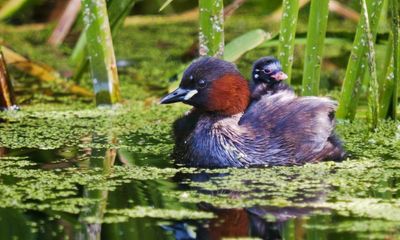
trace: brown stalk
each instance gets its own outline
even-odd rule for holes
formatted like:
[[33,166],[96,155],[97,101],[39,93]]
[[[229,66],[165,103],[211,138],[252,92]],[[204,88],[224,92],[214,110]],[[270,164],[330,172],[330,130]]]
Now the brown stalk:
[[241,5],[247,1],[248,0],[236,0],[224,8],[224,18],[226,19],[232,15],[233,15],[233,14]]
[[337,14],[355,22],[358,22],[360,18],[360,17],[359,13],[335,0],[331,0],[329,3],[329,10]]
[[15,98],[12,85],[9,76],[7,69],[6,63],[0,46],[0,109],[9,109],[15,106]]
[[71,28],[77,17],[81,7],[81,1],[79,0],[70,0],[68,4],[60,18],[58,23],[56,27],[49,38],[47,42],[51,45],[53,46],[57,46],[61,44],[62,43],[69,32]]
[[87,97],[93,97],[93,93],[85,88],[79,86],[73,83],[68,82],[64,79],[60,77],[59,73],[53,69],[49,66],[42,64],[36,63],[29,60],[23,56],[4,46],[2,48],[4,55],[5,60],[8,65],[13,65],[17,69],[39,79],[40,81],[51,82],[60,86],[64,88],[69,92],[80,96]]
[[[335,0],[330,0],[329,3],[329,11],[334,12],[334,13],[344,17],[345,18],[349,19],[355,22],[359,21],[360,17],[359,13],[350,8]],[[282,14],[282,7],[280,7],[264,19],[267,22],[278,22],[281,20]],[[310,2],[310,0],[300,0],[299,5],[299,9],[300,9]]]

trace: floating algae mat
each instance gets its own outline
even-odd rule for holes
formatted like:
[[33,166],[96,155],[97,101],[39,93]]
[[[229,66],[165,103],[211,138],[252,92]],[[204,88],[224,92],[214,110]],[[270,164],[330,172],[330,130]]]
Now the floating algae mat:
[[170,125],[174,118],[186,110],[183,106],[162,106],[133,102],[115,109],[76,110],[72,108],[61,110],[47,106],[26,108],[22,111],[1,113],[0,138],[0,239],[143,239],[217,239],[221,238],[290,239],[400,239],[400,130],[397,123],[386,122],[375,132],[368,132],[365,122],[339,123],[338,130],[343,137],[351,159],[340,163],[328,162],[303,166],[241,169],[220,169],[208,170],[175,167],[170,157],[173,144],[170,134]]

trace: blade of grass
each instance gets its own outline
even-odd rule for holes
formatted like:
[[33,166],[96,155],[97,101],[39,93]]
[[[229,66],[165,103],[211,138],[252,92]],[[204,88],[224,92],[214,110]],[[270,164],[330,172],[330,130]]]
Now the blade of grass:
[[160,12],[168,6],[173,0],[166,0],[162,6],[161,6],[159,10]]
[[199,20],[200,24],[199,31],[199,54],[202,56],[207,56],[222,57],[224,52],[224,23],[223,4],[223,0],[199,0]]
[[[368,48],[364,33],[365,29],[365,14],[362,14],[360,22],[359,22],[353,44],[353,48],[350,55],[342,88],[337,113],[337,118],[345,118],[353,120],[355,116],[358,100],[361,89],[361,82],[364,75],[366,61],[366,57]],[[370,23],[370,28],[374,39],[375,39],[377,26],[381,11],[383,1],[369,0],[366,1]]]
[[[378,81],[379,85],[379,119],[387,118],[388,114],[387,113],[389,109],[391,103],[392,97],[392,86],[389,88],[387,88],[389,84],[388,83],[386,78],[389,67],[392,63],[392,45],[393,37],[391,33],[388,33],[388,41],[383,45],[378,44],[378,42],[375,42],[376,61]],[[390,12],[389,5],[389,0],[383,0],[382,10],[378,24],[378,29],[382,32],[390,32],[390,22],[388,14]],[[389,98],[385,98],[387,94]]]
[[364,16],[365,21],[364,26],[368,49],[367,53],[367,57],[368,67],[370,75],[369,89],[368,99],[369,113],[371,120],[371,126],[374,130],[378,125],[379,113],[379,85],[377,77],[376,69],[375,50],[373,35],[372,35],[367,5],[366,0],[362,0],[362,12]]
[[137,1],[138,0],[114,0],[112,1],[111,1],[108,8],[108,12],[110,16],[110,25],[113,37],[117,34],[125,19],[129,14],[131,10]]
[[7,69],[6,63],[2,52],[0,47],[0,110],[7,109],[12,109],[15,104],[15,98],[13,88]]
[[86,61],[86,54],[87,56],[86,47],[85,49],[87,42],[86,35],[86,31],[83,31],[80,36],[77,42],[76,43],[69,60],[70,60],[70,62],[77,66],[81,66],[83,61],[87,62]]
[[96,98],[96,105],[105,105],[114,104],[120,101],[120,97],[119,82],[113,45],[110,27],[108,17],[106,4],[105,0],[83,0],[84,22],[85,22],[87,41],[87,47],[91,72]]
[[380,32],[390,32],[390,19],[389,15],[390,11],[389,5],[391,0],[383,0],[382,10],[378,24],[379,33]]
[[282,69],[288,76],[287,82],[290,83],[291,79],[292,66],[293,62],[293,54],[294,50],[297,21],[299,9],[299,0],[283,0],[283,8],[282,19],[280,28],[279,43],[280,41],[279,48],[279,59],[282,65]]
[[307,37],[307,41],[305,55],[304,67],[302,85],[302,95],[318,95],[319,91],[321,64],[323,55],[324,43],[327,25],[329,10],[328,6],[329,0],[312,0],[311,3],[310,14],[308,24]]
[[382,76],[385,76],[382,80],[382,89],[380,95],[380,108],[379,112],[380,118],[387,118],[389,111],[390,106],[392,102],[394,90],[393,84],[394,85],[393,79],[394,81],[393,70],[393,47],[392,43],[393,39],[391,36],[387,45],[387,50],[385,58],[385,68],[383,72],[382,70]]
[[399,9],[399,5],[398,0],[391,0],[392,25],[393,41],[393,73],[394,81],[393,79],[394,84],[393,88],[392,109],[391,115],[392,119],[397,119],[397,114],[398,96],[398,92],[400,77],[400,47],[399,32],[400,24]]
[[244,34],[234,39],[225,46],[225,50],[223,58],[224,60],[233,62],[239,58],[245,53],[255,48],[266,41],[272,38],[271,34],[266,32],[261,29],[257,29],[252,31],[251,31]]
[[1,7],[0,12],[0,21],[11,17],[14,15],[27,4],[32,1],[30,0],[9,0]]

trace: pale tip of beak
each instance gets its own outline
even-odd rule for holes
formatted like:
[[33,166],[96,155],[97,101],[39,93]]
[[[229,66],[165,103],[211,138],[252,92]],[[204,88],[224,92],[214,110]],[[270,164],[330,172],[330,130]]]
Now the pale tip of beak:
[[198,93],[198,90],[192,90],[190,91],[185,95],[184,100],[187,101],[188,100]]
[[288,78],[288,75],[281,71],[271,76],[273,77],[273,78],[277,80],[284,80]]

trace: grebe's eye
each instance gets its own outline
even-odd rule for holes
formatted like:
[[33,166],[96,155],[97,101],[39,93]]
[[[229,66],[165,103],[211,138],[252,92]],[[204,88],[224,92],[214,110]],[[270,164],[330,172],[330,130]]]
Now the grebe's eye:
[[197,81],[197,87],[201,89],[202,88],[206,87],[207,83],[205,80],[201,79]]

